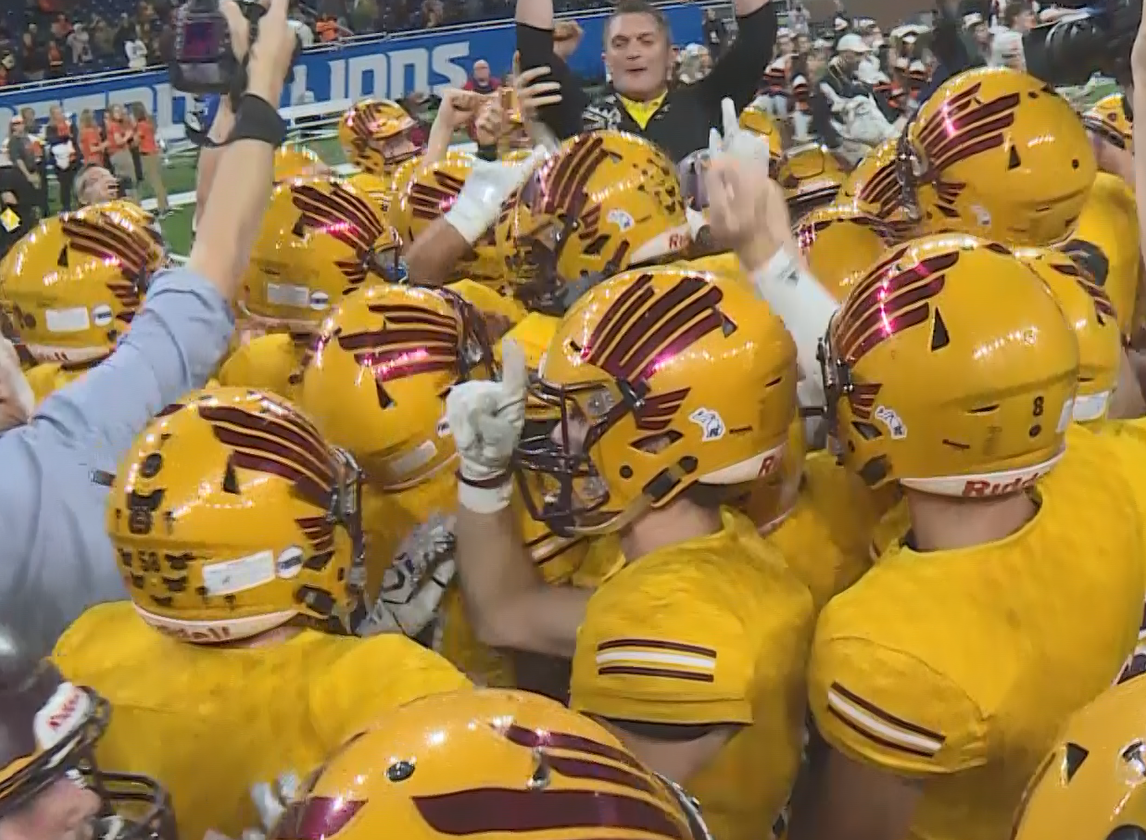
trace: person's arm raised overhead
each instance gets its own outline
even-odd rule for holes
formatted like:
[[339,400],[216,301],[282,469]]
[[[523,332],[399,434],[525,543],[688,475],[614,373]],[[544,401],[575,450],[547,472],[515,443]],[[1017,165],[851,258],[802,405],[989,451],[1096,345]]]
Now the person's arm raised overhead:
[[705,104],[707,112],[714,117],[720,113],[721,101],[726,97],[732,98],[737,114],[754,100],[758,85],[771,59],[778,30],[776,9],[768,0],[734,0],[734,10],[737,18],[738,32],[734,42],[716,62],[709,74],[695,86]]
[[[224,151],[188,266],[158,272],[146,290],[146,300],[110,357],[45,400],[29,423],[0,435],[0,529],[6,536],[0,547],[0,610],[27,623],[46,644],[89,603],[123,597],[123,583],[105,529],[106,485],[134,439],[155,414],[190,391],[204,386],[225,352],[234,327],[230,304],[240,282],[271,191],[272,154],[280,139],[237,139]],[[275,107],[294,51],[294,33],[286,26],[286,0],[270,0],[250,62],[248,92],[238,113],[235,136],[242,138],[283,132]]]
[[517,45],[520,70],[525,71],[541,67],[550,68],[544,80],[558,83],[561,100],[541,107],[538,113],[540,120],[561,140],[582,132],[582,112],[590,103],[576,78],[563,59],[554,52],[554,27],[553,0],[517,0],[515,16]]

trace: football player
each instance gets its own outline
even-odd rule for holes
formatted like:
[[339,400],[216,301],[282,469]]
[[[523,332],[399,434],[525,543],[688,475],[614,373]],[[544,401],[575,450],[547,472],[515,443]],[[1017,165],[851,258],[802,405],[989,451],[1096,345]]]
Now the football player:
[[[399,631],[436,649],[482,685],[515,685],[510,661],[478,643],[462,609],[460,592],[451,583],[454,567],[457,454],[445,414],[445,395],[462,381],[489,377],[492,353],[478,312],[450,290],[388,285],[374,286],[345,300],[326,322],[302,374],[299,403],[326,439],[350,452],[363,469],[363,522],[366,547],[367,594],[375,606],[357,630],[364,635]],[[576,540],[556,538],[538,524],[526,536],[530,555],[547,581],[565,581],[576,566],[580,551]]]
[[1100,169],[1123,179],[1128,186],[1134,188],[1133,123],[1130,111],[1130,102],[1122,92],[1105,96],[1083,115],[1083,122],[1089,132]]
[[1141,734],[1146,728],[1146,680],[1136,679],[1111,689],[1069,719],[1054,749],[1047,754],[1033,777],[1016,820],[1015,840],[1045,840],[1052,837],[1093,838],[1097,840],[1128,840],[1146,835],[1146,753]]
[[1097,174],[1095,158],[1080,118],[1050,86],[1022,72],[1002,67],[975,69],[952,76],[929,98],[906,129],[896,165],[904,184],[903,197],[908,215],[919,220],[924,232],[960,231],[1007,244],[1045,246],[1066,240],[1074,230]]
[[1124,337],[1130,338],[1141,323],[1140,307],[1144,304],[1141,290],[1139,241],[1136,202],[1133,189],[1115,175],[1099,172],[1079,218],[1077,228],[1066,242],[1056,246],[1072,258],[1109,297],[1115,309],[1119,326]]
[[[993,839],[1007,834],[1027,781],[1065,717],[1095,697],[1117,677],[1137,637],[1145,573],[1140,518],[1116,448],[1071,422],[1079,375],[1078,343],[1053,294],[1034,272],[1004,248],[972,237],[950,234],[921,238],[894,249],[861,280],[831,322],[822,355],[836,442],[844,463],[874,489],[895,482],[905,493],[910,529],[903,540],[887,549],[858,583],[832,600],[821,614],[809,667],[809,698],[816,725],[828,744],[806,810],[795,813],[791,837]],[[1080,622],[1075,610],[1078,603],[1102,604],[1102,610]]]
[[296,178],[307,178],[331,174],[330,167],[322,161],[318,155],[307,147],[295,144],[284,144],[275,151],[273,166],[273,173],[274,181],[278,183]]
[[491,835],[537,835],[592,830],[620,840],[712,840],[693,802],[678,786],[650,771],[606,729],[550,700],[525,693],[485,689],[455,692],[415,701],[386,716],[381,723],[350,740],[301,791],[271,836],[272,840],[312,840],[319,825],[325,837],[337,836],[342,840],[374,840],[397,835],[408,840],[440,840]]
[[239,346],[222,364],[218,378],[223,385],[257,388],[289,398],[295,393],[298,372],[314,333],[343,295],[370,282],[399,279],[399,241],[380,206],[358,188],[337,177],[296,178],[276,186],[245,276],[243,291],[237,304],[245,331],[253,336]]
[[[802,746],[804,649],[813,625],[813,600],[779,555],[761,540],[752,521],[723,504],[778,469],[795,415],[795,351],[784,327],[741,281],[677,267],[646,267],[621,273],[588,290],[562,319],[533,386],[561,417],[552,433],[518,441],[525,415],[526,363],[513,343],[505,343],[503,381],[462,383],[447,398],[448,415],[459,453],[458,566],[466,602],[481,638],[497,646],[574,656],[570,705],[597,718],[650,767],[685,785],[700,798],[717,837],[756,837],[778,818],[790,792]],[[595,593],[546,584],[524,551],[511,510],[511,456],[519,466],[518,481],[533,516],[560,534],[618,534],[621,552]]]
[[108,702],[93,690],[67,682],[52,663],[28,658],[13,635],[6,631],[0,632],[0,839],[11,840],[177,840],[173,809],[164,789],[148,777],[101,770],[95,758],[96,745],[106,729],[111,711]]
[[897,166],[899,138],[891,138],[881,143],[866,154],[853,171],[849,173],[841,186],[837,199],[840,205],[852,205],[856,211],[880,220],[897,239],[906,239],[915,233],[916,224],[908,214],[902,200],[902,190]]
[[364,728],[384,712],[418,696],[468,686],[466,678],[443,658],[396,633],[358,639],[350,631],[365,613],[358,470],[348,455],[328,445],[305,417],[276,397],[243,388],[222,388],[195,393],[165,410],[137,439],[109,491],[108,530],[131,600],[92,606],[61,635],[51,658],[69,680],[95,688],[117,711],[97,750],[102,763],[155,778],[172,793],[182,837],[202,838],[209,829],[237,838],[243,830],[269,824],[281,809],[277,797],[323,763],[347,737]]
[[411,116],[397,103],[390,100],[363,99],[349,109],[339,122],[339,138],[348,162],[365,172],[380,177],[390,177],[397,166],[418,154],[420,150],[411,135],[417,125]]
[[105,359],[112,352],[119,336],[127,329],[140,306],[151,276],[167,264],[167,252],[160,235],[143,224],[140,217],[118,202],[90,207],[45,220],[13,247],[0,296],[0,301],[25,351],[39,363],[25,373],[36,403]]
[[815,143],[788,150],[777,169],[776,178],[785,191],[793,221],[798,222],[803,215],[817,208],[833,203],[836,199],[846,175],[840,164],[827,148]]

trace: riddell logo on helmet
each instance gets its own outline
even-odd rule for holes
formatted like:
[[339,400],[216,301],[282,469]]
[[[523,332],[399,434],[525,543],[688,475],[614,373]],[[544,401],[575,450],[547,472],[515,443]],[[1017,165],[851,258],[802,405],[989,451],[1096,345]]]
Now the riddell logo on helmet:
[[167,625],[153,624],[155,628],[164,634],[183,642],[203,644],[218,643],[229,641],[232,637],[228,627],[212,627],[192,628],[175,625]]
[[1043,469],[1038,471],[1018,476],[1007,481],[996,482],[980,479],[967,480],[964,484],[961,495],[967,498],[983,498],[1001,496],[1022,491],[1034,485],[1043,474]]

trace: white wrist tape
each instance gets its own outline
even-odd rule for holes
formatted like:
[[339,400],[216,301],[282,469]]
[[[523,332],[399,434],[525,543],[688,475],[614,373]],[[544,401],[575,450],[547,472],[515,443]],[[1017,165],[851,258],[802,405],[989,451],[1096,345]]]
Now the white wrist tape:
[[513,492],[513,481],[511,475],[507,475],[506,481],[502,484],[495,487],[477,487],[458,480],[458,501],[465,508],[478,514],[491,514],[499,512],[509,506]]
[[446,221],[459,232],[470,245],[476,243],[496,219],[496,215],[500,208],[500,203],[491,203],[487,206],[478,201],[474,197],[467,195],[463,189],[452,207],[445,215]]
[[823,392],[822,374],[817,356],[818,348],[838,304],[817,279],[808,272],[787,248],[782,247],[763,267],[751,272],[750,276],[758,296],[765,300],[784,323],[797,347],[798,363],[807,380],[815,383],[815,388],[821,397]]

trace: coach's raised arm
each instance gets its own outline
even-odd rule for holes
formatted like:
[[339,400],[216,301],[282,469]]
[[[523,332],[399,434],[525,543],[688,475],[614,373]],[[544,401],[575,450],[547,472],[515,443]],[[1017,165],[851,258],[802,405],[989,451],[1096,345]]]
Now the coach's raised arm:
[[271,0],[250,55],[247,91],[235,116],[234,141],[222,149],[188,265],[158,273],[148,289],[146,302],[112,355],[82,378],[48,397],[31,420],[0,435],[0,614],[43,652],[49,650],[59,632],[90,603],[126,597],[117,562],[104,528],[107,484],[134,438],[157,412],[190,391],[204,386],[222,358],[233,330],[232,305],[271,192],[273,148],[282,137],[283,124],[276,111],[297,38],[286,22],[287,0]]
[[517,42],[523,71],[548,65],[561,86],[562,102],[540,109],[540,118],[561,139],[586,129],[615,128],[642,135],[661,146],[677,162],[708,144],[709,127],[721,128],[721,100],[727,97],[733,100],[737,113],[751,102],[772,55],[777,29],[776,13],[767,0],[733,0],[739,31],[733,46],[721,57],[707,77],[693,84],[671,86],[672,38],[666,15],[646,0],[620,0],[604,29],[604,59],[611,78],[611,89],[602,102],[591,105],[567,65],[553,54],[553,0],[516,0]]

